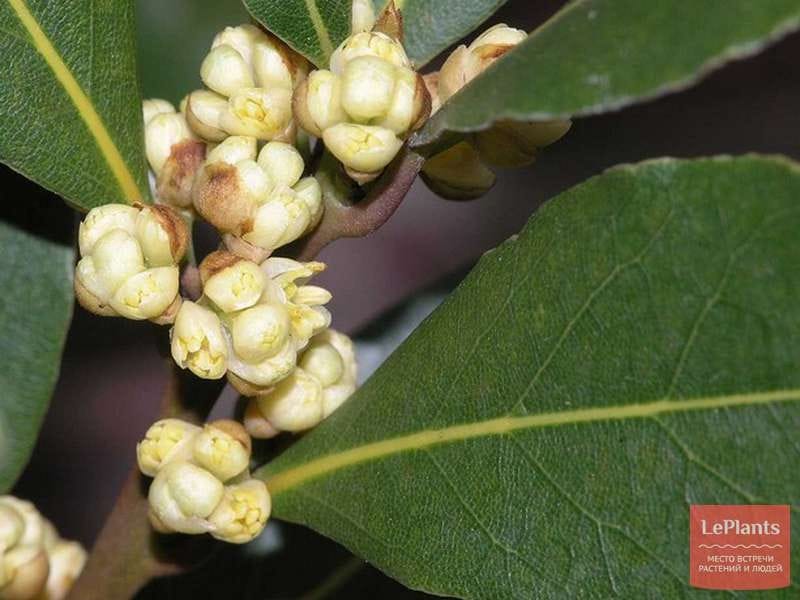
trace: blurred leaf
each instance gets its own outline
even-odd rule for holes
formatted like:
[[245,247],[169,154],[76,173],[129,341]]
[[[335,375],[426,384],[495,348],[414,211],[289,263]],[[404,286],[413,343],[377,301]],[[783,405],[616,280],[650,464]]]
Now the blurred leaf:
[[428,123],[411,144],[417,146],[429,145],[447,131],[463,132],[483,129],[499,119],[548,120],[603,113],[689,87],[710,71],[729,61],[758,53],[764,46],[800,27],[800,3],[796,0],[704,0],[663,0],[655,3],[638,0],[576,0],[538,29],[522,44],[504,57],[449,101]]
[[[327,69],[330,54],[350,33],[351,0],[242,0],[256,19],[319,67]],[[409,56],[417,66],[421,66],[490,17],[506,0],[404,0],[395,0],[403,15],[405,31],[405,46]],[[377,13],[387,4],[386,0],[373,0]]]
[[[397,5],[401,8],[404,22],[405,34],[404,44],[409,56],[418,68],[424,65],[448,47],[475,29],[497,11],[507,0],[418,0],[396,0]],[[379,12],[387,3],[387,0],[373,0]]]
[[[307,525],[335,539],[406,585],[434,593],[472,598],[652,597],[681,597],[688,594],[688,503],[800,503],[800,482],[790,466],[800,450],[800,305],[800,249],[796,243],[800,222],[800,167],[784,159],[750,156],[684,161],[665,159],[614,169],[563,194],[544,206],[518,237],[485,256],[456,292],[413,334],[342,409],[257,474],[269,482],[277,517]],[[800,555],[794,554],[793,571],[800,569]]]
[[76,207],[84,209],[110,202],[139,201],[147,197],[147,184],[143,150],[141,107],[136,74],[133,3],[108,0],[77,0],[69,2],[51,2],[44,0],[10,0],[0,5],[0,54],[8,58],[0,76],[0,160],[41,185],[59,194]]
[[351,24],[351,0],[242,0],[251,14],[269,30],[281,38],[297,51],[305,56],[320,68],[327,68],[329,58],[334,49],[349,35]]
[[201,88],[200,65],[210,48],[214,35],[226,27],[248,22],[249,16],[239,0],[136,0],[137,18],[137,48],[143,97],[157,97],[167,99],[177,105],[188,92]]
[[0,221],[0,289],[4,290],[0,298],[0,355],[4,358],[0,377],[0,493],[5,493],[11,488],[29,458],[58,376],[61,355],[71,317],[73,300],[72,279],[74,257],[72,249],[33,236]]

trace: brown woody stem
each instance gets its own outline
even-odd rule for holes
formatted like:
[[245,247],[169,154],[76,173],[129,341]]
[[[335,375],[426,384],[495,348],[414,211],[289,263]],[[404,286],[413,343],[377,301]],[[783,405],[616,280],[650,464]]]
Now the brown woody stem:
[[324,247],[335,240],[346,237],[363,237],[375,231],[388,221],[403,201],[424,163],[424,158],[410,150],[403,150],[402,154],[390,165],[368,192],[367,197],[356,204],[346,205],[323,185],[323,192],[325,199],[325,212],[321,223],[313,233],[296,245],[294,253],[298,260],[310,260],[317,256]]
[[[154,533],[148,520],[147,483],[134,463],[111,513],[95,543],[84,571],[73,587],[68,598],[76,600],[106,600],[110,598],[130,598],[152,578],[177,573],[206,558],[212,550],[213,542],[203,537],[165,536]],[[162,400],[161,413],[163,417],[174,417],[193,422],[201,422],[205,420],[222,388],[222,382],[209,382],[191,378],[168,358],[170,375]]]

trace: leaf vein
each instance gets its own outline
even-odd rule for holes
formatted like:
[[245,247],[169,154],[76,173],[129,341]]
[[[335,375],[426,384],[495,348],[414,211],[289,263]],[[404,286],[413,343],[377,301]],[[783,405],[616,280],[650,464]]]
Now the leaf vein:
[[545,372],[556,355],[577,324],[590,308],[592,304],[617,277],[629,268],[639,264],[662,234],[673,217],[674,212],[671,207],[668,214],[648,241],[636,256],[624,263],[616,265],[599,285],[591,292],[575,314],[568,322],[552,349],[535,373],[529,383],[520,395],[516,403],[508,413],[511,414],[521,407],[525,409],[525,401],[543,373]]
[[422,452],[434,465],[446,484],[458,501],[478,526],[486,538],[490,541],[492,545],[501,550],[508,556],[512,556],[517,560],[528,566],[532,571],[551,583],[556,583],[548,578],[535,564],[523,556],[515,549],[509,546],[497,537],[483,521],[458,490],[458,488],[444,469],[427,447]]
[[800,400],[800,389],[787,389],[675,400],[665,398],[648,403],[606,406],[511,417],[505,416],[489,420],[450,426],[442,429],[428,430],[366,444],[326,455],[275,474],[268,474],[264,467],[256,474],[266,480],[272,493],[277,495],[330,472],[372,461],[387,456],[443,444],[459,442],[477,438],[499,436],[521,430],[548,427],[582,424],[603,421],[649,418],[662,414],[752,406]]

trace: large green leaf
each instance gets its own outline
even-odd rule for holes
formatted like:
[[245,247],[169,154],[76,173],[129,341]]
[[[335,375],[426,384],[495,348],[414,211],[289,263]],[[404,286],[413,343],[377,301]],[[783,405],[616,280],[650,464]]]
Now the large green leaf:
[[[327,69],[330,53],[349,35],[352,0],[242,0],[254,17],[319,67]],[[405,36],[405,46],[409,56],[417,66],[422,66],[454,42],[471,31],[495,12],[507,0],[394,0],[403,13]],[[387,4],[387,0],[372,0],[378,13]]]
[[143,150],[140,96],[137,83],[134,36],[135,26],[133,2],[108,0],[72,0],[66,3],[43,0],[8,0],[0,4],[0,55],[7,58],[0,75],[0,160],[41,185],[59,194],[76,207],[84,209],[110,202],[136,201],[147,197],[147,184]]
[[0,342],[0,354],[3,358],[3,367],[0,371],[0,477],[0,494],[8,491],[27,462],[58,375],[60,358],[71,316],[73,299],[72,276],[74,257],[72,249],[30,235],[0,221]]
[[489,69],[450,101],[432,118],[413,143],[420,146],[429,144],[446,131],[472,131],[482,129],[499,119],[546,120],[606,112],[687,87],[711,70],[733,59],[757,53],[767,44],[800,26],[800,3],[796,0],[660,0],[656,3],[637,0],[576,0],[533,33],[530,38]]
[[[688,593],[688,504],[768,503],[800,505],[800,481],[797,476],[800,433],[800,245],[800,167],[783,159],[750,156],[683,161],[667,159],[614,169],[555,198],[536,215],[520,235],[484,257],[456,292],[421,326],[338,413],[260,472],[272,490],[276,516],[308,525],[332,537],[409,586],[435,593],[475,598],[680,597]],[[800,571],[800,554],[794,553],[793,571]],[[794,537],[800,536],[800,519],[794,519]]]
[[[402,12],[405,28],[405,37],[404,44],[409,56],[418,67],[424,65],[452,44],[471,32],[500,8],[508,0],[394,0]],[[379,11],[387,4],[386,0],[373,0]]]

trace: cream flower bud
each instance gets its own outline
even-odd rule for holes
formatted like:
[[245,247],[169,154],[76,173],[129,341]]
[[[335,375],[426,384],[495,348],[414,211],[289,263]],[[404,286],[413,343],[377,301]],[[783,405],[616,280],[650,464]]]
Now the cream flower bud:
[[25,523],[22,517],[17,510],[10,505],[0,502],[0,551],[14,547],[20,540],[25,529]]
[[252,220],[254,212],[267,196],[271,187],[269,179],[263,169],[254,160],[242,160],[234,165],[223,162],[208,162],[198,173],[192,192],[194,207],[203,218],[222,232],[238,234],[247,223]]
[[226,139],[227,134],[221,127],[221,117],[228,107],[228,99],[209,90],[198,90],[193,92],[187,97],[186,118],[190,127],[196,134],[204,139],[215,142],[220,142]]
[[309,232],[318,224],[322,217],[324,210],[321,186],[315,177],[309,176],[301,180],[294,188],[295,193],[303,200],[308,208],[310,216],[310,221],[305,233]]
[[271,511],[271,499],[266,486],[262,481],[250,479],[242,483],[228,486],[221,502],[209,519],[212,525],[211,532],[212,536],[223,541],[234,543],[245,543],[251,541],[262,532]]
[[237,422],[228,420],[221,420],[207,424],[203,429],[193,440],[193,456],[195,462],[220,480],[224,482],[244,472],[249,466],[251,450],[251,441],[249,436],[242,425]]
[[422,78],[430,97],[431,103],[431,115],[435,114],[441,108],[442,101],[439,95],[439,80],[440,74],[438,70],[424,75]]
[[49,564],[49,574],[44,592],[38,600],[61,600],[65,598],[82,571],[87,561],[87,553],[79,543],[62,540],[58,540],[48,552]]
[[246,361],[253,363],[257,363],[275,356],[285,345],[289,335],[290,327],[289,315],[284,307],[278,304],[265,303],[257,305],[242,312],[234,318],[231,330],[231,335],[234,349],[237,355]]
[[166,100],[160,99],[145,99],[142,104],[143,121],[146,126],[152,118],[160,114],[171,114],[176,112],[175,108],[171,103]]
[[249,136],[230,136],[208,153],[207,159],[207,163],[222,162],[234,165],[242,161],[249,160],[256,160],[257,156],[257,141],[255,137]]
[[439,73],[438,84],[438,95],[442,104],[460,90],[480,73],[482,69],[480,59],[466,47],[462,45],[452,52],[443,65]]
[[346,121],[348,117],[343,108],[341,99],[342,93],[341,79],[330,71],[324,70],[318,70],[311,73],[306,81],[299,86],[295,93],[293,106],[295,114],[301,126],[309,133],[317,137],[322,137],[322,133],[325,129]]
[[127,280],[145,269],[144,257],[139,243],[135,237],[122,229],[114,229],[105,234],[95,243],[91,255],[98,278],[105,289],[103,296],[111,295]]
[[356,390],[357,376],[357,367],[353,342],[349,337],[331,329],[327,329],[313,339],[300,361],[300,366],[319,380],[323,387],[323,411],[325,419],[341,406],[352,394]]
[[[173,266],[182,259],[188,242],[188,231],[182,218],[173,210],[165,206],[139,207],[119,207],[112,205],[92,210],[81,226],[79,238],[82,252],[87,252],[76,266],[75,289],[78,300],[89,311],[105,316],[123,315],[132,318],[151,318],[162,317],[169,306],[176,302],[178,285],[178,270]],[[157,283],[168,298],[156,298],[152,283]],[[155,269],[146,272],[146,266],[167,267],[168,273]],[[116,303],[128,305],[120,308]],[[142,307],[132,310],[133,305]]]
[[303,263],[283,258],[269,258],[262,264],[262,268],[270,278],[270,283],[265,290],[264,295],[265,300],[285,303],[289,314],[292,336],[296,348],[300,349],[306,346],[310,338],[329,326],[331,322],[330,312],[320,305],[330,300],[330,295],[327,291],[317,287],[303,285],[310,277],[324,269],[324,263]]
[[307,229],[311,221],[311,215],[306,202],[289,187],[283,185],[277,187],[268,195],[267,199],[256,211],[251,230],[242,236],[245,241],[259,247],[272,250],[298,239]]
[[434,156],[426,161],[421,174],[423,179],[430,189],[440,196],[453,200],[468,200],[477,198],[483,195],[492,188],[496,180],[495,173],[483,163],[480,156],[473,146],[467,142],[462,142]]
[[[295,345],[290,337],[276,355],[259,362],[253,363],[241,359],[231,347],[229,354],[229,379],[236,389],[245,395],[250,395],[253,390],[263,390],[268,388],[289,375],[295,367],[297,357]],[[249,384],[248,386],[237,385],[235,379],[231,379],[231,374]]]
[[60,537],[54,525],[50,521],[43,517],[42,516],[43,526],[43,530],[42,545],[48,553],[53,549],[55,545],[60,539]]
[[264,417],[259,408],[256,398],[250,398],[247,404],[243,420],[244,426],[251,437],[257,439],[270,439],[280,434],[280,431],[276,428]]
[[489,46],[502,47],[512,47],[517,45],[527,38],[527,33],[522,30],[510,27],[505,24],[497,24],[483,33],[470,44],[469,49],[473,51],[480,50]]
[[115,312],[109,305],[109,301],[111,292],[100,278],[95,267],[93,259],[90,255],[81,259],[76,266],[74,281],[74,288],[77,300],[83,308],[92,313],[101,316],[117,316]]
[[332,319],[330,312],[324,306],[313,306],[292,303],[289,310],[293,336],[299,349],[305,347],[311,338],[330,326]]
[[136,228],[136,223],[139,211],[132,206],[120,204],[108,204],[91,209],[79,226],[79,248],[81,256],[87,256],[92,252],[96,242],[108,232],[115,229],[120,229],[134,236]]
[[252,64],[253,56],[253,45],[258,42],[266,39],[267,35],[256,26],[251,24],[244,24],[233,27],[227,27],[222,31],[216,35],[212,43],[212,49],[225,45],[229,46],[236,50],[242,58],[248,64]]
[[241,162],[236,165],[244,191],[257,202],[262,202],[272,188],[273,184],[265,170],[254,161],[247,160]]
[[308,285],[298,287],[296,292],[291,296],[291,301],[296,304],[303,304],[311,306],[320,306],[326,304],[331,301],[332,295],[329,291],[321,287]]
[[292,188],[301,178],[305,167],[304,161],[301,155],[295,147],[289,144],[281,142],[268,142],[261,150],[258,156],[257,164],[263,168],[273,185],[285,185]]
[[273,390],[257,397],[258,406],[262,414],[273,426],[282,431],[298,432],[312,428],[322,420],[324,416],[322,387],[315,377],[311,376],[302,369],[297,368],[287,377],[277,384]]
[[194,137],[184,116],[178,113],[163,113],[155,116],[148,122],[145,128],[145,146],[147,159],[153,171],[158,175],[171,155],[173,146]]
[[207,146],[205,142],[197,139],[187,139],[173,145],[170,156],[164,163],[156,178],[156,194],[160,202],[182,209],[190,208],[192,200],[191,194],[194,180],[206,157]]
[[222,325],[218,316],[212,311],[190,301],[183,301],[171,332],[171,352],[176,364],[183,369],[187,368],[200,378],[207,379],[218,379],[224,376],[227,368],[227,346]]
[[208,518],[218,506],[224,494],[224,486],[215,476],[206,470],[188,462],[172,461],[159,471],[151,485],[148,496],[151,511],[160,523],[170,531],[193,534],[204,533],[209,530]]
[[340,380],[344,372],[344,362],[342,358],[334,347],[327,343],[313,343],[304,353],[298,365],[310,374],[317,378],[323,388],[333,385]]
[[351,34],[370,31],[373,27],[376,19],[373,5],[371,0],[353,0],[351,16]]
[[391,103],[383,117],[376,124],[390,129],[400,136],[416,129],[426,120],[430,114],[431,101],[422,77],[410,69],[402,68],[395,68],[395,85]]
[[147,431],[144,438],[136,445],[137,460],[140,471],[145,475],[153,477],[166,465],[175,461],[186,461],[192,458],[193,440],[201,430],[200,427],[178,419],[161,419],[153,424]]
[[380,58],[398,67],[410,67],[411,64],[402,45],[387,35],[379,32],[362,32],[351,36],[344,41],[333,53],[330,60],[330,70],[336,74],[344,74],[345,67],[349,62],[362,56],[371,56]]
[[290,90],[294,89],[293,66],[290,55],[291,51],[276,39],[265,36],[253,45],[253,56],[252,63],[258,85],[263,88],[280,87]]
[[323,136],[326,147],[348,168],[363,173],[378,173],[392,161],[402,147],[403,143],[390,129],[380,127],[343,123],[325,130]]
[[342,105],[347,114],[356,121],[366,123],[373,119],[384,116],[388,111],[391,104],[394,90],[397,70],[395,66],[386,60],[373,56],[365,55],[353,59],[346,63],[342,76]]
[[20,545],[6,552],[2,557],[3,567],[8,580],[5,586],[0,589],[0,596],[5,600],[29,600],[37,598],[44,590],[49,573],[49,563],[47,555],[43,548],[29,545]]
[[251,68],[244,58],[233,46],[224,44],[213,47],[202,63],[200,72],[202,80],[208,88],[220,94],[230,97],[243,88],[252,88],[255,84]]
[[32,503],[9,495],[0,496],[0,506],[6,507],[16,512],[23,522],[23,528],[20,536],[17,541],[17,545],[22,546],[30,546],[38,548],[43,544],[45,529],[45,521]]
[[255,263],[241,259],[230,253],[219,251],[208,255],[201,264],[200,269],[204,292],[205,296],[224,312],[229,313],[240,311],[255,305],[260,299],[266,284],[266,278],[264,273]]
[[269,89],[249,87],[240,89],[230,97],[228,109],[222,114],[220,121],[221,126],[230,134],[235,135],[253,136],[261,140],[273,140],[283,135],[292,122],[292,91],[278,87]]
[[540,149],[560,139],[571,128],[571,121],[529,122],[498,121],[490,129],[476,133],[475,137],[477,150],[484,161],[491,165],[503,168],[515,168],[529,165],[533,163]]
[[500,24],[491,28],[475,39],[469,47],[461,45],[450,55],[441,68],[438,85],[438,90],[441,102],[445,102],[495,61],[525,39],[528,35],[523,31]]
[[297,290],[298,286],[307,283],[310,278],[324,271],[326,267],[325,263],[315,261],[303,263],[292,259],[281,257],[272,257],[262,262],[261,267],[266,276],[276,284],[283,293],[281,300],[292,297]]
[[173,210],[165,206],[154,205],[149,207],[143,207],[139,212],[136,222],[136,235],[147,264],[152,267],[175,265],[181,261],[185,253],[188,242],[188,229],[182,217]]
[[123,317],[136,320],[153,319],[162,315],[173,303],[178,295],[179,287],[179,270],[176,266],[151,268],[130,277],[117,289],[109,303],[112,308]]

